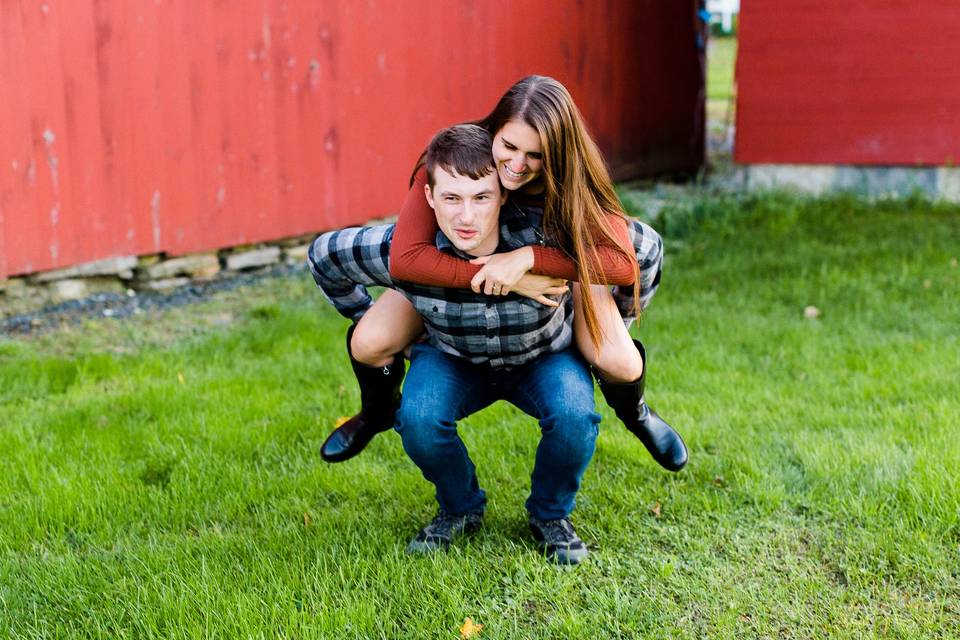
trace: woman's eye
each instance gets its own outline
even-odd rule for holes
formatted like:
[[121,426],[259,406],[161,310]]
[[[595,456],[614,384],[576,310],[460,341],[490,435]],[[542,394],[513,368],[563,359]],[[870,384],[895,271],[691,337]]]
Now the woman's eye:
[[537,160],[542,160],[542,154],[540,153],[531,153],[527,155],[532,159]]

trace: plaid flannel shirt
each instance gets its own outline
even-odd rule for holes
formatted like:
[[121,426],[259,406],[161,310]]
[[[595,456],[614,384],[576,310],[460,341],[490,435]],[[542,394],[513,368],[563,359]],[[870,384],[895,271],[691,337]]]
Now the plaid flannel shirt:
[[[424,321],[430,343],[439,350],[475,363],[485,363],[494,368],[520,366],[544,354],[566,349],[572,342],[572,299],[569,293],[559,298],[559,307],[549,307],[518,295],[488,296],[465,289],[440,288],[392,280],[389,273],[389,256],[394,224],[371,227],[354,227],[322,234],[311,245],[307,261],[319,289],[342,315],[356,322],[374,302],[366,287],[373,285],[395,288],[409,299]],[[542,209],[508,203],[500,211],[500,240],[497,253],[535,244],[556,245],[542,233]],[[648,304],[659,283],[662,257],[662,241],[653,229],[638,221],[632,221],[630,232],[641,270],[640,293],[641,309]],[[613,288],[614,297],[627,324],[632,321],[632,290],[631,286]],[[465,258],[442,233],[437,232],[437,249]]]

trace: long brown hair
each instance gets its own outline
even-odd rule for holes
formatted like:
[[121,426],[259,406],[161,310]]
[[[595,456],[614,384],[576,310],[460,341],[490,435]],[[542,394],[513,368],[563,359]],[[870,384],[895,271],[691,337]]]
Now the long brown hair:
[[614,213],[626,219],[621,202],[616,194],[603,158],[570,94],[560,82],[546,76],[527,76],[516,83],[504,94],[491,113],[476,123],[496,135],[508,121],[517,120],[530,126],[540,134],[543,157],[542,179],[545,189],[544,230],[558,234],[563,248],[574,260],[580,284],[586,323],[593,345],[598,348],[602,336],[590,287],[591,283],[604,281],[593,267],[595,260],[591,260],[599,243],[613,246],[626,255],[634,269],[634,309],[639,314],[639,272],[633,247],[624,247],[605,224],[606,213]]
[[[561,247],[574,260],[581,291],[586,324],[594,347],[598,349],[603,335],[598,321],[590,284],[604,281],[593,265],[597,244],[613,246],[628,257],[634,271],[634,310],[639,316],[639,271],[633,246],[622,246],[620,239],[612,234],[605,222],[606,214],[616,214],[626,220],[622,205],[614,190],[605,162],[570,94],[561,83],[550,77],[532,75],[521,79],[506,92],[487,116],[470,124],[479,125],[495,136],[507,122],[513,120],[525,123],[537,131],[541,140],[543,159],[542,179],[545,189],[544,230],[559,237]],[[424,162],[422,155],[417,168]]]

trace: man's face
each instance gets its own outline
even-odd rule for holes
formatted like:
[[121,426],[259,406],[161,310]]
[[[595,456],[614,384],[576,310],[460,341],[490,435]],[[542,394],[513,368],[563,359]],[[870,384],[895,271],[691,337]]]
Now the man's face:
[[425,185],[425,192],[428,203],[434,210],[440,229],[458,250],[473,256],[491,255],[496,249],[499,241],[499,209],[505,198],[501,191],[497,173],[491,169],[490,173],[478,180],[445,171],[441,166],[434,169],[434,186]]

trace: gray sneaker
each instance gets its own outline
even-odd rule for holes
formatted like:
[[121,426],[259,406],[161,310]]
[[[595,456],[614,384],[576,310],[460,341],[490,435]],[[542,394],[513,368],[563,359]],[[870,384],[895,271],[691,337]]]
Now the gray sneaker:
[[440,510],[431,522],[419,531],[417,535],[411,540],[406,549],[408,553],[426,554],[443,549],[447,549],[455,538],[474,532],[481,527],[483,513],[470,513],[459,515],[453,515]]
[[586,544],[580,539],[568,518],[552,520],[539,520],[530,514],[529,519],[529,526],[534,536],[544,550],[548,559],[556,564],[567,565],[579,564],[589,553]]

